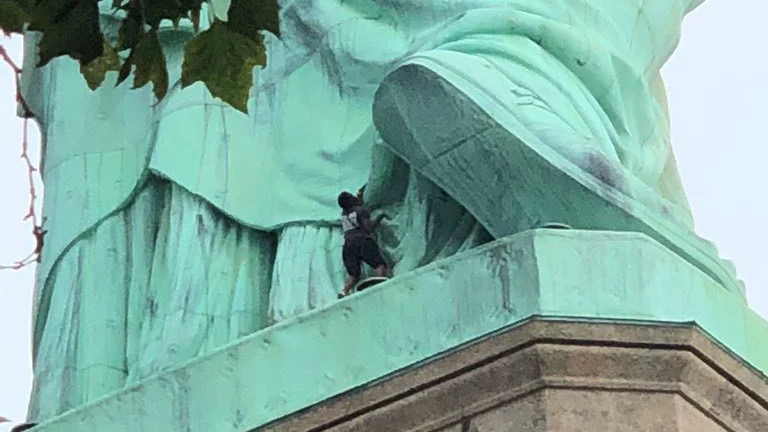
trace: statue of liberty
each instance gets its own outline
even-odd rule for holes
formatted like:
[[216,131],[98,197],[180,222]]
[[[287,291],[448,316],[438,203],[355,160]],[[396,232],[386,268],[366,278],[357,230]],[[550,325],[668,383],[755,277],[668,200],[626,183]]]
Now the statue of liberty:
[[[38,270],[34,322],[34,382],[29,421],[42,421],[268,326],[333,302],[344,278],[337,194],[367,184],[364,202],[389,215],[378,237],[396,276],[501,237],[556,221],[580,229],[632,230],[648,233],[735,291],[740,289],[729,267],[718,260],[711,245],[697,238],[669,140],[669,120],[660,68],[676,47],[683,18],[700,0],[345,0],[282,0],[280,16],[281,38],[266,34],[268,66],[255,72],[248,116],[227,106],[198,84],[182,89],[179,80],[184,45],[192,36],[192,28],[167,26],[160,35],[170,72],[170,93],[157,105],[149,88],[134,90],[107,82],[97,91],[88,90],[73,60],[60,58],[41,68],[25,68],[24,93],[43,134],[47,244]],[[106,37],[115,37],[118,20],[104,3],[101,21]]]

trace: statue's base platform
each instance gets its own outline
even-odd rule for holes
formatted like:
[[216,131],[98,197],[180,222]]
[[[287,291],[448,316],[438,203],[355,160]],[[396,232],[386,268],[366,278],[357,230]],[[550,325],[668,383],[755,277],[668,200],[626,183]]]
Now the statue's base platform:
[[102,432],[209,432],[337,430],[382,431],[537,431],[617,430],[628,431],[768,431],[768,388],[764,376],[768,369],[768,324],[748,308],[740,293],[729,292],[700,270],[642,234],[565,230],[539,230],[521,233],[396,278],[319,310],[289,320],[40,425],[37,431],[68,432],[95,430]]

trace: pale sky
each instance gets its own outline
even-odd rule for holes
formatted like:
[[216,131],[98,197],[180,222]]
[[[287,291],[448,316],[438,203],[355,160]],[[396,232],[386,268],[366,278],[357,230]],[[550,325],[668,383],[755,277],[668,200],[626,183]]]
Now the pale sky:
[[[685,24],[680,47],[663,71],[668,90],[672,120],[672,136],[680,170],[695,217],[698,234],[717,243],[722,256],[735,262],[740,278],[746,282],[749,305],[764,317],[768,317],[768,264],[764,250],[768,240],[768,224],[763,219],[768,212],[765,188],[768,184],[768,143],[764,127],[768,122],[768,57],[765,45],[768,40],[768,0],[710,0],[689,17]],[[34,267],[20,271],[0,271],[0,414],[17,422],[23,421],[31,382],[30,338],[30,318]],[[25,166],[19,157],[23,123],[15,117],[14,85],[9,68],[0,61],[0,174],[3,180],[3,206],[0,217],[0,264],[7,264],[24,257],[34,246],[30,225],[22,220],[27,211],[29,197]],[[19,39],[8,40],[0,36],[0,41],[20,65],[21,47]],[[30,130],[30,143],[36,158],[39,136],[33,124]],[[0,424],[0,432],[7,432],[9,425]]]

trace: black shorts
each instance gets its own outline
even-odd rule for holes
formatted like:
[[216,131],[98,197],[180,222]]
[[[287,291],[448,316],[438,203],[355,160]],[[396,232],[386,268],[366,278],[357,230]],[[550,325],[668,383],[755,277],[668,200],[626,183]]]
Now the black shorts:
[[352,278],[360,278],[361,274],[361,262],[364,262],[374,268],[378,267],[385,264],[377,244],[372,238],[365,236],[355,236],[345,240],[342,253],[343,257],[343,262],[347,272]]

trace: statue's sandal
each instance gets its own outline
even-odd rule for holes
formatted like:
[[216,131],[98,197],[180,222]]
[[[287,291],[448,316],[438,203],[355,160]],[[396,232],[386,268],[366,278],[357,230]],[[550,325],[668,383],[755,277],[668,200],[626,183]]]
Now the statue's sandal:
[[[390,73],[379,87],[374,104],[374,121],[379,132],[391,150],[463,205],[496,239],[541,226],[540,217],[576,229],[639,232],[648,235],[700,269],[729,290],[744,296],[744,285],[736,276],[732,263],[720,259],[713,244],[697,236],[688,229],[626,195],[607,181],[587,172],[558,153],[527,129],[515,115],[515,85],[499,70],[482,63],[464,60],[459,69],[456,59],[443,57],[454,53],[439,52],[418,55]],[[616,167],[613,174],[621,175],[622,167]],[[527,219],[519,215],[532,215]]]

